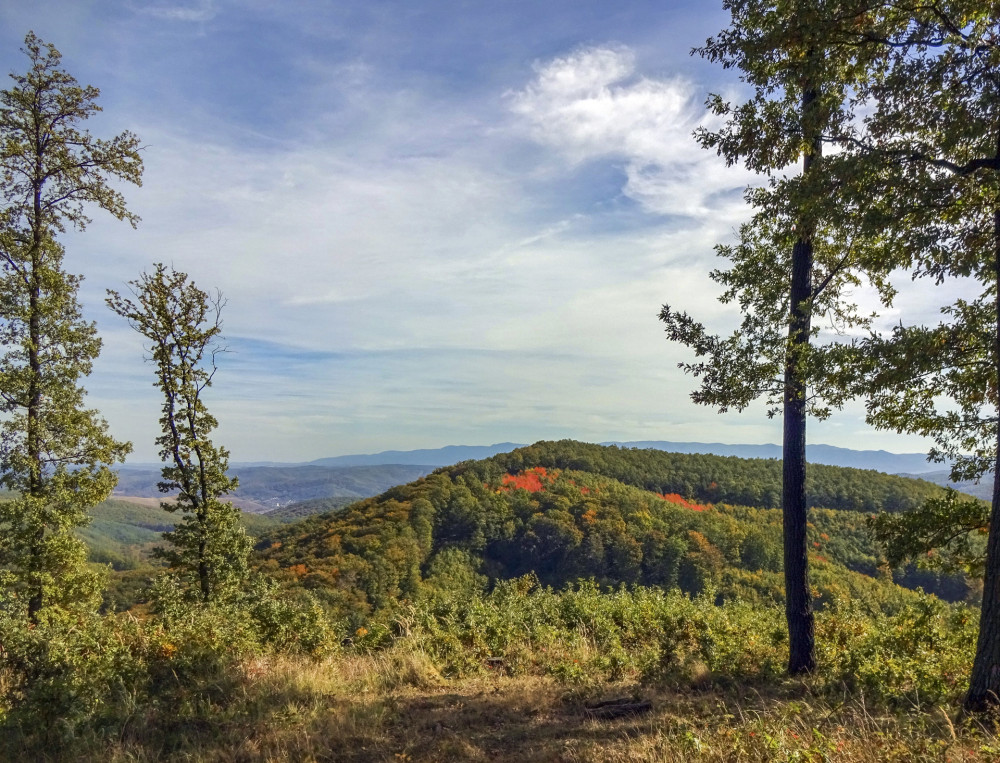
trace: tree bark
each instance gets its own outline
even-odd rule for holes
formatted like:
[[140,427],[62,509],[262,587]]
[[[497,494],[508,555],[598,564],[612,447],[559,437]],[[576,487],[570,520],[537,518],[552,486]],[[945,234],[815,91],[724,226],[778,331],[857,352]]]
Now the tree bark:
[[[30,269],[28,276],[29,288],[29,320],[28,365],[30,377],[26,413],[26,428],[25,451],[31,463],[27,493],[34,498],[40,498],[44,495],[41,432],[41,408],[42,400],[41,381],[42,373],[40,351],[42,338],[41,323],[41,310],[42,288],[41,280],[43,233],[42,214],[42,187],[44,175],[43,159],[45,150],[41,126],[36,114],[34,125],[35,153],[31,225],[32,235]],[[44,594],[41,574],[42,558],[45,529],[42,525],[36,532],[28,552],[29,588],[28,613],[29,623],[36,624],[44,602]]]
[[[992,502],[987,549],[979,633],[968,693],[964,705],[966,710],[978,711],[1000,704],[1000,421],[998,421]],[[995,297],[995,318],[993,356],[994,370],[996,374],[994,393],[1000,395],[1000,288]],[[994,277],[1000,286],[1000,207],[994,211]],[[1000,399],[996,404],[1000,415]]]
[[[784,570],[786,598],[786,616],[789,634],[789,652],[788,673],[797,674],[814,670],[814,620],[808,583],[806,469],[807,371],[802,362],[810,342],[813,253],[811,231],[800,221],[798,238],[792,250],[792,274],[790,292],[790,313],[785,363],[783,402],[783,480],[782,491]],[[807,175],[821,152],[821,142],[813,139],[803,159],[803,175]],[[802,96],[802,122],[808,127],[808,115],[818,95],[815,89],[807,88]]]

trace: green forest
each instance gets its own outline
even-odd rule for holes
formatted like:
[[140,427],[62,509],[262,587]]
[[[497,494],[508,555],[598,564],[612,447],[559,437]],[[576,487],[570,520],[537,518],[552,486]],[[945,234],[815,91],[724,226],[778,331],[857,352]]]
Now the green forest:
[[[464,463],[332,513],[314,516],[265,535],[258,545],[267,570],[310,591],[339,614],[357,618],[419,596],[421,590],[459,586],[456,592],[481,593],[497,581],[532,575],[542,584],[560,589],[582,578],[610,590],[621,584],[656,586],[697,596],[711,590],[717,597],[781,602],[781,513],[774,508],[780,488],[780,464],[774,461],[677,454],[560,441],[540,443],[479,462]],[[944,490],[928,483],[860,470],[816,466],[811,469],[810,544],[814,569],[813,583],[829,597],[839,590],[872,590],[865,576],[918,585],[951,600],[972,598],[974,586],[962,576],[918,569],[911,564],[892,572],[868,528],[871,511],[911,511]]]
[[[1000,20],[995,9],[970,0],[916,4],[815,0],[787,3],[726,0],[731,25],[693,52],[741,76],[744,101],[712,95],[696,141],[763,178],[744,194],[751,213],[731,243],[716,248],[724,265],[706,275],[740,316],[738,329],[725,336],[668,302],[658,314],[668,340],[687,349],[692,403],[735,412],[760,403],[784,424],[781,460],[754,460],[551,441],[433,471],[399,466],[399,483],[368,499],[377,470],[353,477],[335,494],[319,468],[247,470],[245,487],[280,502],[309,497],[270,516],[250,516],[233,503],[241,488],[209,404],[224,378],[223,295],[162,262],[105,296],[105,306],[142,346],[156,397],[157,503],[112,499],[121,465],[133,450],[87,402],[84,385],[103,347],[96,323],[85,320],[70,242],[100,213],[136,227],[125,191],[143,181],[143,144],[131,131],[97,139],[82,124],[102,110],[97,88],[76,82],[53,45],[28,32],[22,50],[27,68],[0,92],[0,657],[0,757],[11,760],[198,761],[344,760],[739,761],[992,761],[1000,757],[1000,155]],[[827,418],[851,400],[863,401],[870,427],[928,438],[954,481],[994,479],[992,503],[899,475],[806,464],[807,421]],[[936,324],[883,324],[855,295],[863,288],[891,316],[900,277],[966,287],[971,297],[943,288]]]

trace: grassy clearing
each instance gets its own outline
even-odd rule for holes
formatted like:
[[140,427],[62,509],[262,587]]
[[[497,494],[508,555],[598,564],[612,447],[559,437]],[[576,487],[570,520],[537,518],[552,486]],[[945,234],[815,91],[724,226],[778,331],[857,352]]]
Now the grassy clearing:
[[[810,679],[761,682],[738,682],[706,672],[669,687],[637,681],[565,681],[549,675],[506,676],[499,673],[451,680],[442,677],[427,654],[402,646],[372,655],[346,655],[319,661],[285,657],[260,658],[241,663],[223,691],[206,691],[178,707],[137,708],[129,723],[109,737],[96,732],[58,754],[7,748],[9,759],[100,760],[108,763],[158,761],[447,761],[825,761],[995,761],[1000,754],[1000,744],[979,721],[955,721],[955,706],[913,705],[891,709],[846,691],[840,698],[816,691]],[[643,716],[609,721],[593,720],[585,707],[592,701],[627,695],[652,700],[653,710]]]
[[[360,625],[346,621],[330,625],[277,605],[183,610],[161,621],[120,616],[88,620],[71,617],[34,630],[7,622],[8,669],[23,682],[0,690],[12,702],[0,742],[0,756],[10,760],[133,762],[160,761],[777,761],[781,760],[936,761],[1000,760],[1000,745],[982,720],[957,720],[976,632],[971,609],[915,594],[883,602],[834,599],[817,614],[817,674],[800,681],[783,677],[787,652],[781,609],[765,602],[729,601],[642,588],[602,592],[591,583],[555,592],[526,578],[502,583],[486,596],[437,593]],[[620,696],[649,700],[653,709],[644,715],[610,721],[595,720],[587,704]]]

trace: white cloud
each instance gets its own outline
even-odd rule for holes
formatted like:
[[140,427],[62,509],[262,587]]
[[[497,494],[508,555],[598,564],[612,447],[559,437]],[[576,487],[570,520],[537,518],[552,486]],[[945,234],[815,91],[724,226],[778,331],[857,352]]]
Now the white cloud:
[[598,159],[623,159],[627,180],[622,191],[649,211],[659,214],[704,218],[712,215],[730,217],[742,200],[720,200],[718,196],[745,187],[755,176],[728,167],[714,155],[701,149],[691,134],[698,126],[712,126],[694,84],[681,77],[654,79],[637,75],[634,53],[623,47],[589,47],[535,66],[536,78],[522,90],[509,94],[511,110],[522,119],[532,137],[575,164]]

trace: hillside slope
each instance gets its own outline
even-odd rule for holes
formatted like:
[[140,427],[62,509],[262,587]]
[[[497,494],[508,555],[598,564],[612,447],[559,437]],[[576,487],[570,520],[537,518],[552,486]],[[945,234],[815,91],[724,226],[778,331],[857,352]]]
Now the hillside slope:
[[[721,595],[781,599],[781,516],[773,507],[780,492],[780,462],[625,449],[562,441],[543,442],[484,460],[459,464],[332,513],[312,517],[267,535],[259,545],[265,567],[291,582],[310,588],[329,605],[345,614],[371,612],[432,590],[480,590],[491,581],[531,574],[546,584],[560,586],[585,578],[603,585],[642,584],[679,588],[692,594],[713,590]],[[849,591],[861,596],[898,596],[880,569],[885,562],[866,531],[865,521],[870,512],[911,510],[942,490],[934,485],[873,472],[816,466],[810,470],[811,520],[814,578],[826,597]],[[946,580],[913,570],[898,572],[899,577],[960,599],[969,592],[963,580]]]
[[[88,544],[90,561],[112,565],[117,571],[147,564],[150,546],[163,543],[162,533],[173,529],[180,516],[162,509],[157,498],[125,500],[112,498],[94,507],[90,512],[91,522],[78,529],[76,534]],[[281,525],[284,519],[245,513],[240,518],[250,534],[256,536]]]

